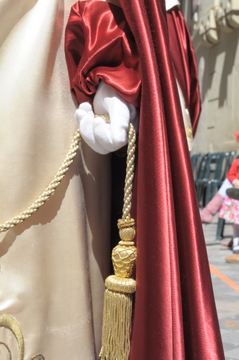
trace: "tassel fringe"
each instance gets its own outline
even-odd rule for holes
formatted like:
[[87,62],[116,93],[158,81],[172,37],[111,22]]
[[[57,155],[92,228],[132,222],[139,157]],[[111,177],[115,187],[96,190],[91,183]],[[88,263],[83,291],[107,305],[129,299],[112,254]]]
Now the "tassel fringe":
[[136,282],[132,277],[137,255],[136,248],[134,245],[135,229],[135,222],[130,216],[134,167],[136,133],[132,124],[129,124],[129,137],[127,155],[127,163],[124,196],[123,218],[118,220],[119,235],[121,240],[112,252],[112,260],[115,274],[108,277],[105,281],[106,291],[105,289],[102,334],[102,346],[100,356],[102,360],[128,360],[130,351],[130,337],[133,302],[133,295],[136,290]]
[[124,294],[106,289],[104,297],[104,309],[103,318],[102,341],[103,345],[100,353],[100,357],[104,360],[128,360],[130,349],[130,334],[132,311],[132,294]]

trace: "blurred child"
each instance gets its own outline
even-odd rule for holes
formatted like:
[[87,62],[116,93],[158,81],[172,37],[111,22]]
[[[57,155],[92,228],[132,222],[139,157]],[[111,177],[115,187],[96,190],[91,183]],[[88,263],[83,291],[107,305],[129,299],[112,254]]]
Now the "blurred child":
[[226,261],[231,262],[239,262],[239,159],[235,159],[228,173],[227,177],[232,184],[234,186],[226,191],[226,195],[227,195],[223,201],[221,208],[219,212],[219,217],[224,219],[229,222],[233,223],[233,231],[232,252],[237,255],[226,259]]

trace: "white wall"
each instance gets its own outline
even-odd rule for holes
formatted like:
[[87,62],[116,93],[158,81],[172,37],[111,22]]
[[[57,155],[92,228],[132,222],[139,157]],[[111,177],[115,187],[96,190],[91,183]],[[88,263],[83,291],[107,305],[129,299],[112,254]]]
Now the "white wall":
[[[238,150],[234,135],[234,131],[239,131],[239,32],[239,28],[232,29],[227,33],[222,31],[218,22],[210,25],[208,19],[210,9],[213,9],[213,14],[218,14],[217,12],[219,1],[201,0],[198,11],[198,23],[194,24],[193,39],[193,44],[195,51],[198,64],[198,70],[200,87],[202,102],[202,109],[195,141],[193,153]],[[211,31],[212,39],[218,37],[219,42],[214,44],[208,44],[204,45],[205,35],[203,41],[202,25],[207,23],[207,32]]]

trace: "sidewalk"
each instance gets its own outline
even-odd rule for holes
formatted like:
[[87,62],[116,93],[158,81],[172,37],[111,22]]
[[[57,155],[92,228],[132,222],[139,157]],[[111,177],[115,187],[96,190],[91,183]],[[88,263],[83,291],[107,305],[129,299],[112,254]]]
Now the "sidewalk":
[[[227,247],[221,245],[220,241],[216,241],[217,219],[216,215],[212,224],[204,224],[203,226],[209,261],[210,266],[214,292],[223,343],[226,360],[239,360],[239,264],[230,264],[225,262],[225,257],[232,255],[232,251]],[[232,225],[226,224],[224,232],[224,240],[228,240],[232,235]]]

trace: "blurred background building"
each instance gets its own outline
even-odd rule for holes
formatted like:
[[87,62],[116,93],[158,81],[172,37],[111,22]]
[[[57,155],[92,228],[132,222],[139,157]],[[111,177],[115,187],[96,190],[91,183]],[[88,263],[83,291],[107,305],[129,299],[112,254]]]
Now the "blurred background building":
[[187,22],[192,35],[192,39],[197,59],[199,80],[202,104],[202,111],[195,140],[193,153],[205,152],[228,151],[238,150],[234,135],[235,131],[239,131],[239,48],[238,44],[239,40],[239,0],[183,0],[181,3],[181,9]]

